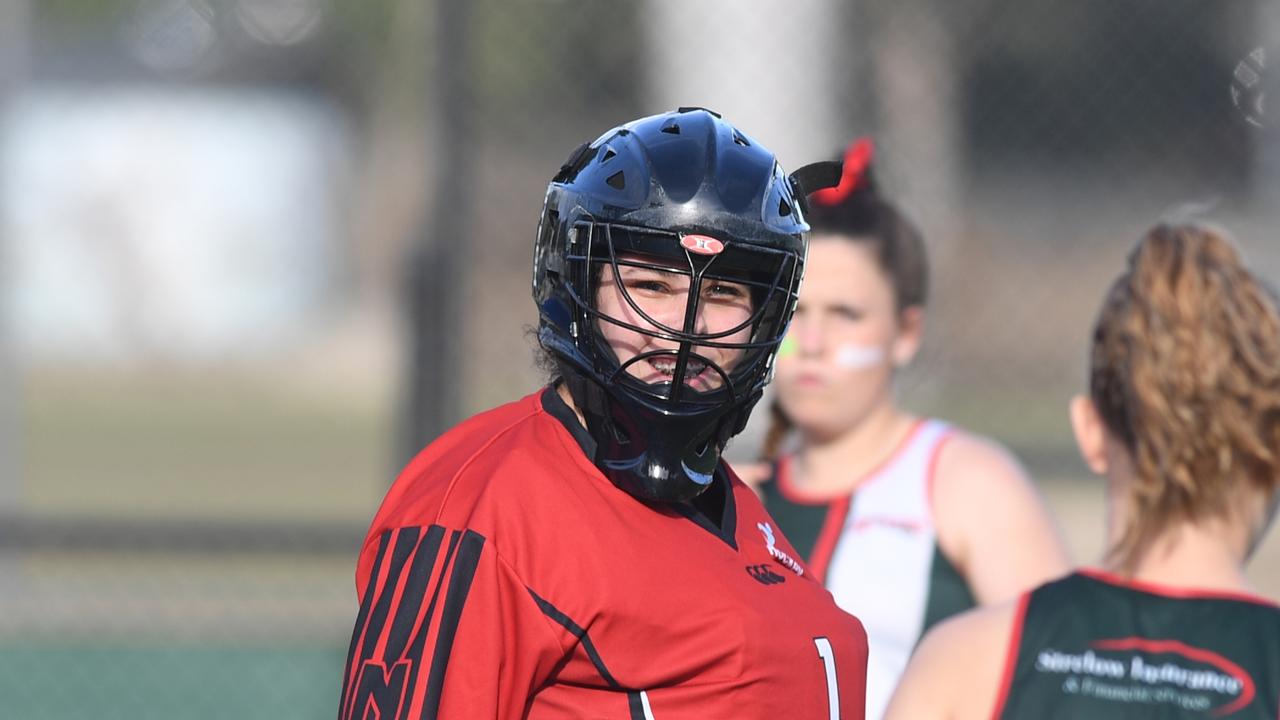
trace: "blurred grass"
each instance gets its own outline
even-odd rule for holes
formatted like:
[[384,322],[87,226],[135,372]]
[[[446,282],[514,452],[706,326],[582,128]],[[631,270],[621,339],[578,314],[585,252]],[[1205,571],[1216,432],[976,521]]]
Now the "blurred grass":
[[332,388],[301,387],[286,376],[230,372],[82,373],[63,371],[29,374],[23,388],[24,427],[23,452],[25,508],[36,513],[253,519],[270,518],[365,520],[370,517],[392,477],[390,438],[391,414],[380,395]]
[[[0,716],[19,718],[332,718],[341,681],[340,672],[356,607],[353,577],[357,546],[348,553],[172,553],[158,547],[132,552],[83,550],[11,552],[0,558],[0,693],[6,707]],[[161,369],[143,373],[63,370],[28,373],[22,387],[22,511],[48,516],[245,522],[300,521],[367,523],[391,480],[391,414],[386,394],[367,382],[320,381],[283,371],[211,370],[199,373]]]
[[0,641],[32,642],[42,640],[111,643],[259,644],[268,641],[283,645],[318,644],[345,645],[357,608],[354,574],[358,540],[348,552],[316,554],[282,553],[172,553],[159,549],[144,552],[62,551],[36,550],[0,555],[0,573],[6,581],[0,591]]

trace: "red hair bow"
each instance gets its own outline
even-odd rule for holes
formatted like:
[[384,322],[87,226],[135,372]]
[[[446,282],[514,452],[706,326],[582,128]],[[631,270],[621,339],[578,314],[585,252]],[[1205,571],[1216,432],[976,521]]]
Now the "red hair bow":
[[816,202],[826,206],[834,206],[844,201],[863,184],[874,155],[874,145],[870,137],[861,137],[852,142],[846,151],[843,160],[843,169],[840,182],[836,187],[823,189],[814,193],[811,198]]

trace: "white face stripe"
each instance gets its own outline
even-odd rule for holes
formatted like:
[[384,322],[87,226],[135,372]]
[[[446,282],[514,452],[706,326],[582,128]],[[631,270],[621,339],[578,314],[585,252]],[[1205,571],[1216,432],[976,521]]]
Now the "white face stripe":
[[887,355],[884,349],[876,346],[865,346],[852,343],[847,343],[837,346],[834,357],[834,362],[840,368],[850,370],[859,370],[878,365],[884,363]]

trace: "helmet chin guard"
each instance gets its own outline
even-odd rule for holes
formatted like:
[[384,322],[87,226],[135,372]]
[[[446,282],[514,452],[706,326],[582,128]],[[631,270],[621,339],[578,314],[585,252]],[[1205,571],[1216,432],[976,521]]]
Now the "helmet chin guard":
[[[610,481],[637,498],[658,502],[682,502],[691,500],[711,485],[724,443],[741,428],[734,428],[734,413],[719,416],[712,411],[675,417],[631,398],[610,397],[609,388],[594,383],[578,373],[568,373],[565,380],[586,421],[588,432],[597,442],[597,454],[592,460]],[[744,422],[751,406],[745,406],[739,411]]]
[[[803,189],[783,173],[773,154],[710,111],[684,108],[676,112],[645,118],[614,129],[574,152],[548,187],[535,249],[533,290],[540,314],[538,341],[555,356],[568,389],[597,445],[593,462],[616,486],[645,501],[682,502],[693,499],[711,484],[725,444],[742,429],[772,375],[774,357],[796,305],[806,250]],[[712,327],[706,318],[714,308],[732,308],[731,321]],[[667,304],[657,313],[652,296]]]

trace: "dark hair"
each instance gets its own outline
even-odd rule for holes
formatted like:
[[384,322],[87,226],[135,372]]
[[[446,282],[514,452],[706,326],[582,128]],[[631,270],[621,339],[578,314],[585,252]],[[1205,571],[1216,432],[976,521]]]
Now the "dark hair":
[[562,370],[559,361],[553,352],[547,346],[543,344],[539,336],[537,327],[532,325],[525,325],[524,330],[525,339],[533,345],[533,366],[543,378],[545,384],[556,384],[562,377]]
[[844,169],[839,186],[814,193],[809,199],[809,212],[807,218],[812,234],[835,234],[853,243],[872,245],[881,267],[891,279],[898,311],[926,304],[928,279],[926,252],[922,235],[913,222],[879,192],[872,166],[874,147],[868,138],[860,138],[850,145],[844,156]]
[[[924,307],[928,292],[928,270],[925,246],[920,230],[894,204],[880,194],[872,168],[874,149],[871,139],[863,137],[854,141],[845,152],[841,182],[837,187],[819,191],[809,196],[807,219],[812,234],[836,235],[847,242],[870,246],[881,268],[890,279],[898,312],[914,307]],[[761,460],[772,462],[778,457],[782,442],[792,429],[790,421],[775,398],[770,408],[771,421],[762,447]]]
[[1132,573],[1144,550],[1173,523],[1228,517],[1242,489],[1254,488],[1273,495],[1280,480],[1280,317],[1273,292],[1246,268],[1226,235],[1197,224],[1158,225],[1150,230],[1129,256],[1128,269],[1112,284],[1096,323],[1091,348],[1090,395],[1106,427],[1132,454],[1136,476],[1126,493],[1133,507],[1127,527],[1107,555],[1124,570]]

